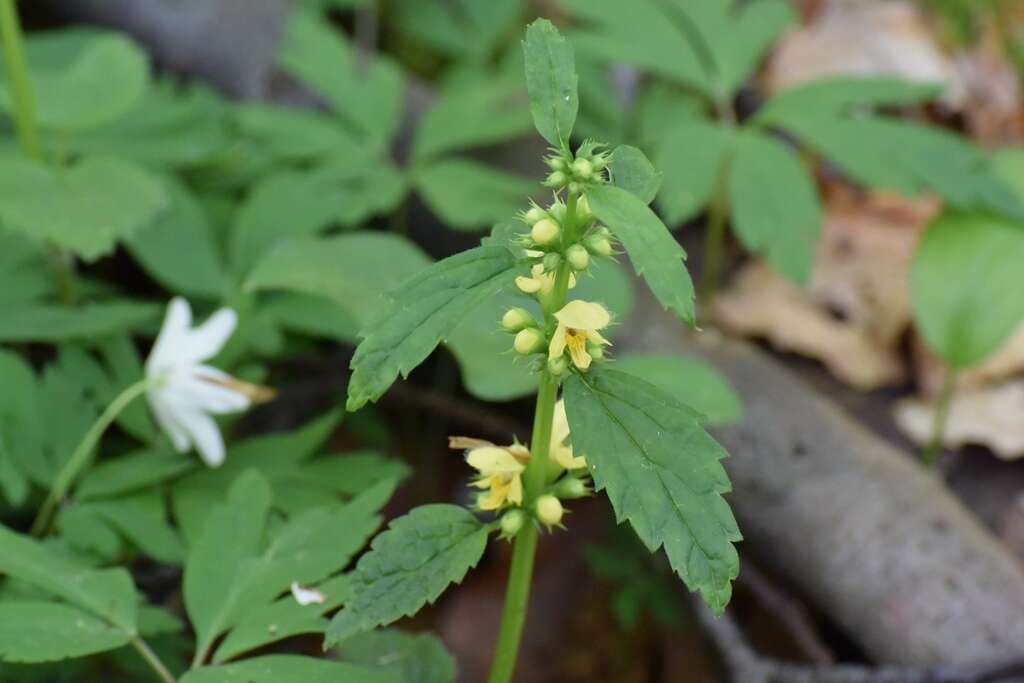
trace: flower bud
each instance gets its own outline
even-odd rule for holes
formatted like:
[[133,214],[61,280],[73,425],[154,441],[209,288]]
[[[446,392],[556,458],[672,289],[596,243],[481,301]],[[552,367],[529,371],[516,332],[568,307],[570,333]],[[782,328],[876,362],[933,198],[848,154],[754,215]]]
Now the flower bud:
[[584,187],[581,183],[576,181],[571,181],[567,187],[569,192],[573,194],[578,194],[582,192]]
[[548,213],[553,219],[559,223],[561,223],[565,220],[566,212],[566,205],[560,201],[556,201],[548,208]]
[[587,350],[591,357],[594,362],[600,362],[605,359],[605,355],[603,346],[594,344],[596,345],[589,346]]
[[543,337],[540,331],[534,328],[525,328],[518,332],[515,337],[513,345],[515,351],[522,355],[529,355],[539,350],[543,344]]
[[545,184],[552,187],[560,187],[566,184],[567,180],[567,177],[565,173],[561,171],[555,171],[548,175]]
[[501,538],[508,539],[514,538],[522,528],[526,520],[526,515],[521,509],[512,509],[503,515],[500,521],[501,534]]
[[588,159],[582,158],[578,158],[573,162],[572,169],[574,175],[579,178],[585,180],[589,179],[593,173],[593,165]]
[[564,512],[562,504],[556,496],[546,494],[539,497],[535,504],[535,510],[539,521],[549,527],[559,524],[562,518]]
[[559,237],[560,231],[558,224],[549,218],[543,218],[534,224],[531,230],[531,237],[538,245],[545,245],[549,244]]
[[557,253],[553,252],[545,255],[542,262],[544,267],[544,272],[553,272],[560,266],[562,257]]
[[566,252],[566,258],[571,267],[577,271],[585,270],[589,264],[590,257],[586,248],[579,244],[573,244]]
[[585,240],[586,248],[596,255],[608,257],[612,255],[613,249],[610,241],[605,235],[596,234],[589,237]]
[[533,205],[523,216],[524,221],[531,226],[535,224],[539,221],[547,217],[547,213],[540,206]]
[[563,158],[555,156],[545,157],[545,163],[554,171],[561,171],[565,170],[566,166],[565,160]]
[[555,358],[548,358],[547,365],[548,370],[554,377],[559,377],[567,371],[568,367],[568,362],[563,355]]
[[605,153],[595,155],[591,158],[592,168],[596,171],[600,171],[607,167],[610,160],[609,154]]
[[536,323],[532,315],[525,309],[520,307],[516,307],[508,310],[503,316],[501,322],[502,328],[509,332],[517,332],[530,327],[535,327]]
[[554,494],[561,499],[578,499],[590,495],[591,492],[584,480],[576,477],[564,477],[555,487]]
[[593,219],[593,214],[589,205],[589,201],[585,195],[583,195],[578,198],[576,209],[577,215],[579,222],[585,225],[589,224]]

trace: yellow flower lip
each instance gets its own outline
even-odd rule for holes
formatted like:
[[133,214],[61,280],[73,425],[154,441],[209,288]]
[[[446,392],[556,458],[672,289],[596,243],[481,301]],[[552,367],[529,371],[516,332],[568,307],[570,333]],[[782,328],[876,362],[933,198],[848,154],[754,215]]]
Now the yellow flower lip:
[[583,370],[588,369],[593,359],[587,348],[587,343],[611,345],[598,331],[610,325],[611,317],[607,310],[599,304],[575,299],[567,304],[555,314],[558,324],[549,344],[549,359],[559,358],[568,349],[573,365]]
[[523,501],[523,493],[522,474],[525,470],[525,463],[529,458],[529,450],[518,442],[508,446],[499,446],[487,441],[463,437],[449,437],[449,446],[453,448],[468,448],[465,461],[480,474],[470,485],[487,491],[480,494],[477,504],[481,510],[498,510],[509,504],[521,505]]
[[569,328],[586,331],[596,331],[607,327],[611,321],[610,315],[606,309],[599,304],[574,299],[553,315],[559,322]]

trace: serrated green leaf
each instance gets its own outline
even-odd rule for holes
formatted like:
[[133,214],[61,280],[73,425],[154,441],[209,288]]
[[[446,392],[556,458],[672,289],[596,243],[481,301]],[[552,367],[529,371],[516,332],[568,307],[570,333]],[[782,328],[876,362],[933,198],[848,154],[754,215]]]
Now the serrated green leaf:
[[690,407],[699,413],[707,425],[726,425],[739,422],[743,415],[743,403],[726,378],[711,366],[695,358],[675,355],[645,354],[629,354],[615,359],[615,369],[637,377],[650,383],[679,402]]
[[[108,34],[95,37],[84,44],[71,61],[56,68],[32,67],[32,74],[37,118],[41,126],[59,131],[74,132],[98,126],[114,119],[132,108],[142,96],[148,83],[149,67],[145,53],[123,35]],[[0,93],[0,106],[10,112],[11,98],[5,87]]]
[[796,154],[782,142],[756,131],[746,131],[739,135],[732,164],[729,185],[734,230],[749,251],[763,254],[774,267],[790,279],[802,284],[808,281],[813,263],[814,247],[821,230],[822,211],[813,180]]
[[213,667],[206,667],[189,671],[180,679],[178,683],[403,683],[399,679],[388,673],[380,673],[353,665],[298,655],[268,655],[233,664]]
[[341,659],[360,665],[394,673],[402,683],[455,683],[457,668],[455,660],[438,637],[428,633],[408,633],[395,629],[382,629],[352,636],[338,647]]
[[484,229],[499,221],[509,219],[522,207],[526,199],[537,187],[532,181],[495,169],[475,161],[459,158],[446,158],[418,167],[413,172],[413,182],[427,205],[444,223],[456,229],[471,230]]
[[685,265],[686,253],[659,219],[644,202],[629,192],[620,188],[608,185],[591,188],[586,194],[594,215],[612,231],[625,248],[638,275],[642,275],[660,303],[684,320],[692,323],[694,319],[694,294],[693,285]]
[[657,200],[657,205],[670,225],[679,225],[692,219],[714,199],[718,185],[722,180],[734,148],[735,135],[729,130],[705,121],[694,119],[677,125],[664,134],[656,148],[655,157],[658,168],[664,169],[664,179]]
[[37,601],[33,602],[0,602],[0,659],[7,662],[40,663],[85,656],[115,649],[129,643],[131,635],[84,611],[64,604]]
[[160,319],[160,305],[131,301],[116,301],[108,303],[86,304],[77,308],[43,305],[33,305],[7,308],[0,312],[0,342],[57,342],[80,339],[89,339],[129,330],[145,330]]
[[255,266],[245,284],[246,291],[282,290],[326,297],[339,307],[358,324],[366,324],[383,303],[382,294],[429,265],[430,261],[420,248],[403,236],[376,232],[357,232],[330,237],[298,239],[286,242],[266,254]]
[[486,60],[493,52],[497,44],[521,16],[523,8],[522,0],[490,0],[484,3],[473,0],[459,0],[449,3],[423,2],[419,0],[400,0],[395,9],[394,16],[397,28],[403,34],[447,56],[477,61]]
[[517,259],[507,248],[498,246],[481,246],[461,253],[438,262],[409,279],[389,295],[392,303],[384,307],[374,323],[369,326],[351,362],[352,373],[348,387],[348,410],[353,411],[381,396],[400,374],[404,377],[420,364],[455,327],[458,322],[478,305],[512,283],[518,267]]
[[6,226],[36,240],[44,240],[71,251],[90,262],[112,250],[118,242],[153,220],[168,204],[167,196],[161,184],[143,169],[129,162],[112,158],[98,157],[84,158],[60,174],[45,164],[18,157],[7,157],[0,160],[0,218]]
[[569,43],[547,19],[538,19],[528,27],[524,43],[525,70],[533,120],[537,131],[554,147],[567,147],[578,112],[578,78],[576,73],[573,49]]
[[612,182],[617,186],[630,192],[635,195],[645,203],[650,204],[658,193],[662,180],[662,173],[656,170],[643,152],[635,147],[620,144],[613,152],[610,168]]
[[83,567],[53,553],[36,541],[0,526],[0,574],[19,580],[52,594],[80,607],[131,637],[136,634],[136,613],[137,599],[130,575],[122,568],[99,570]]
[[915,252],[911,269],[911,290],[914,319],[928,346],[953,368],[966,368],[981,362],[999,348],[1024,319],[1024,298],[1010,294],[1024,288],[1024,231],[1021,226],[989,215],[947,211],[928,226]]
[[698,592],[710,608],[720,613],[731,598],[731,582],[738,574],[738,557],[733,543],[742,539],[735,521],[723,494],[732,489],[720,460],[728,455],[703,429],[698,414],[654,386],[624,373],[603,369],[573,376],[565,383],[564,398],[574,449],[585,455],[597,489],[606,490],[619,522],[628,520],[651,553],[664,546],[671,565],[691,590]]
[[392,521],[388,529],[375,538],[369,551],[361,557],[352,576],[352,597],[333,619],[325,642],[327,646],[342,641],[350,636],[415,614],[427,603],[433,603],[450,584],[461,582],[468,570],[476,566],[486,547],[489,530],[468,510],[453,505],[435,504],[415,508],[407,514]]

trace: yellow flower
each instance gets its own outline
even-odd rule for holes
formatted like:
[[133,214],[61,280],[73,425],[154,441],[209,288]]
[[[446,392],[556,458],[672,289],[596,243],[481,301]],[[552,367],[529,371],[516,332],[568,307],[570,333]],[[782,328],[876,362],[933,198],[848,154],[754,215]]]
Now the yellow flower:
[[570,434],[563,400],[559,400],[555,406],[550,447],[550,458],[564,469],[571,470],[586,467],[586,461],[584,456],[574,456],[572,447],[564,443]]
[[466,462],[479,472],[479,477],[470,485],[488,491],[478,499],[478,506],[483,510],[497,510],[509,504],[521,505],[523,498],[522,474],[525,470],[525,463],[529,457],[529,452],[526,447],[518,443],[506,447],[498,446],[486,441],[456,437],[451,437],[449,443],[452,448],[467,447]]
[[572,362],[580,369],[588,369],[593,357],[587,350],[588,341],[595,344],[611,345],[599,332],[610,324],[610,316],[607,310],[599,304],[574,299],[554,314],[559,323],[549,345],[549,358],[558,358],[568,349]]
[[[555,283],[555,272],[546,273],[542,264],[535,264],[531,269],[531,277],[520,276],[515,279],[515,283],[520,290],[528,294],[540,293],[541,295],[545,295],[552,291]],[[570,289],[576,286],[576,280],[575,275],[570,275],[569,284]]]

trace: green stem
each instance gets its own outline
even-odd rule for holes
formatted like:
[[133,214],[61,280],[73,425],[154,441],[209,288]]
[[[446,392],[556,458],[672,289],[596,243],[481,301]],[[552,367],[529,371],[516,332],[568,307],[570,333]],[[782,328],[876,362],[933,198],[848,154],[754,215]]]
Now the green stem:
[[[505,600],[496,648],[487,683],[510,683],[514,671],[525,623],[539,531],[535,524],[526,524],[515,538]],[[529,510],[545,488],[555,405],[557,400],[559,379],[545,368],[541,375],[535,410],[529,460],[524,475],[524,505]],[[552,294],[544,300],[545,329],[549,338],[557,322],[553,315],[566,304],[571,269],[564,261],[557,271]],[[571,193],[567,200],[566,218],[563,227],[563,245],[571,244],[575,231],[577,196]]]
[[176,683],[176,679],[148,644],[141,637],[136,637],[131,640],[131,644],[138,652],[144,660],[154,671],[163,683]]
[[[705,239],[701,278],[698,293],[703,303],[710,304],[716,292],[721,274],[728,214],[728,189],[731,161],[727,156],[722,162],[709,206],[707,228]],[[724,98],[719,98],[716,103],[717,119],[721,127],[731,130],[736,128],[737,121],[730,102]]]
[[955,370],[948,369],[944,378],[936,404],[936,410],[932,424],[932,434],[922,456],[923,461],[928,468],[933,470],[937,468],[949,415],[951,404],[955,390],[957,374]]
[[3,55],[13,103],[13,118],[20,147],[25,155],[36,160],[43,160],[43,155],[36,120],[33,95],[24,53],[22,34],[20,23],[14,0],[0,0],[0,39],[2,39]]
[[81,472],[86,468],[90,461],[92,453],[101,436],[123,410],[136,398],[145,392],[154,382],[150,379],[143,379],[131,385],[121,392],[107,407],[89,429],[67,462],[58,474],[31,528],[32,535],[39,537],[43,536],[48,532],[55,510]]

